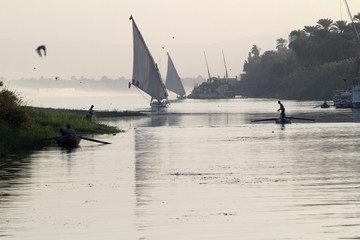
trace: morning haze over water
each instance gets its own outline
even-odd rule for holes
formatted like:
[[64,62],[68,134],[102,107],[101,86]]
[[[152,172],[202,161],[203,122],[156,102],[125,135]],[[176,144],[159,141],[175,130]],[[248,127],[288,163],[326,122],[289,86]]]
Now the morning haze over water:
[[[273,94],[271,98],[251,98],[238,95],[228,99],[177,99],[176,94],[169,92],[170,108],[156,109],[149,107],[151,97],[137,88],[143,83],[132,79],[133,63],[133,38],[129,15],[135,17],[156,65],[151,66],[166,79],[166,53],[170,52],[188,95],[197,86],[211,77],[222,79],[227,74],[238,81],[245,68],[245,61],[256,63],[256,57],[275,56],[276,39],[288,39],[290,31],[314,25],[321,18],[348,20],[344,2],[329,0],[280,0],[170,1],[84,1],[1,1],[0,26],[2,34],[0,41],[0,80],[22,97],[25,104],[34,107],[87,110],[94,104],[95,121],[117,128],[125,132],[89,136],[112,144],[82,141],[79,148],[62,148],[54,144],[25,153],[19,152],[0,158],[0,240],[54,239],[159,240],[219,239],[224,240],[246,239],[259,240],[302,239],[360,239],[360,109],[335,108],[330,98],[330,108],[319,107],[325,99],[317,96],[318,101],[300,101],[280,99],[286,109],[286,117],[293,117],[291,124],[274,124],[280,114],[277,94],[280,88],[261,88]],[[97,118],[95,113],[108,110],[144,112],[145,116]],[[34,49],[44,43],[48,55],[40,57]],[[338,65],[327,64],[326,72],[330,79]],[[348,0],[355,14],[360,11],[360,2]],[[313,68],[294,72],[301,74],[311,72],[313,77],[321,76]],[[344,89],[348,81],[342,76],[339,86]],[[259,75],[265,68],[252,72]],[[326,89],[327,85],[321,85],[317,90]],[[251,74],[246,80],[252,84]],[[344,65],[349,70],[353,65]],[[271,121],[252,122],[266,119]],[[205,51],[208,63],[204,61]]]

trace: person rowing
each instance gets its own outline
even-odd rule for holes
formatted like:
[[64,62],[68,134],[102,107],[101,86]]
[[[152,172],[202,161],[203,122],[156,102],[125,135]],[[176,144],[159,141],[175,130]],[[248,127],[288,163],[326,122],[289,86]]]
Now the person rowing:
[[278,102],[279,106],[280,104],[280,108],[276,111],[281,111],[280,115],[280,119],[282,120],[285,119],[286,115],[285,117],[285,108],[283,104],[279,101]]
[[67,125],[67,128],[65,132],[65,136],[77,136],[74,130],[74,129],[71,128],[70,125]]

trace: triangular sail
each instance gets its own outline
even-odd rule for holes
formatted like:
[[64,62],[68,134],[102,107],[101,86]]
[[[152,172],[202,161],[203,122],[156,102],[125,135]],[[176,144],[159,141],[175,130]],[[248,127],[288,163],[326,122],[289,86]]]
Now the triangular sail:
[[162,80],[158,69],[151,55],[139,30],[136,25],[134,20],[131,16],[133,31],[133,53],[134,51],[133,68],[132,83],[139,88],[150,95],[151,97],[160,101],[167,98],[168,95],[166,89]]
[[182,83],[180,78],[177,72],[170,56],[168,52],[168,64],[166,81],[165,85],[167,89],[168,89],[181,96],[185,96],[186,95],[185,90]]

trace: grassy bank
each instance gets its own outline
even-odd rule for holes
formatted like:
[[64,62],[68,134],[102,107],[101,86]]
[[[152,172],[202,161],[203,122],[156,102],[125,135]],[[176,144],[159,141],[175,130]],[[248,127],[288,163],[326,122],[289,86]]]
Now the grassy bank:
[[[68,123],[74,129],[78,135],[88,134],[108,134],[122,132],[119,129],[92,121],[87,120],[85,116],[88,111],[76,110],[57,109],[45,108],[39,108],[22,106],[20,98],[12,92],[5,89],[0,92],[0,155],[3,155],[24,150],[31,150],[49,144],[49,142],[39,141],[42,139],[59,136],[59,128],[65,129]],[[132,112],[126,111],[122,112],[114,111],[95,112],[96,119],[108,117],[138,116],[144,114],[137,112]]]

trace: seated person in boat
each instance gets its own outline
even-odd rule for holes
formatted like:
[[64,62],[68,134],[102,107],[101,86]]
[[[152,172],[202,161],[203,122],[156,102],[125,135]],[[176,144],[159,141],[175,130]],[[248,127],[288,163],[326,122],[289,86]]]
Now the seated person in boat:
[[76,136],[76,134],[74,130],[74,129],[71,128],[70,125],[67,125],[67,128],[65,132],[65,135]]
[[66,133],[64,129],[62,128],[59,129],[61,136],[64,136]]

